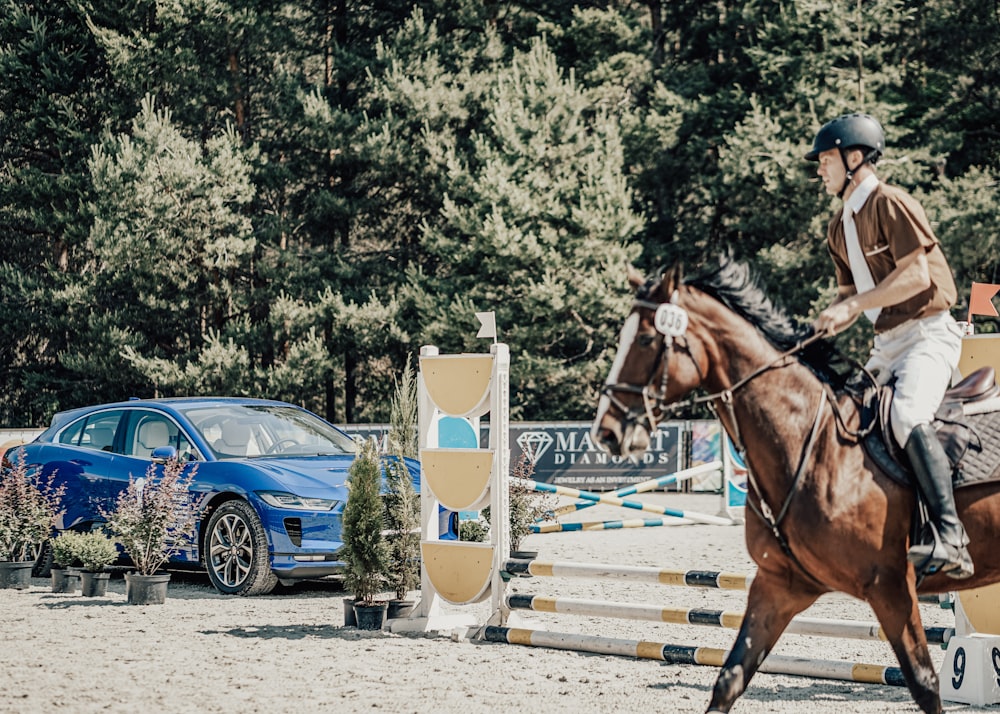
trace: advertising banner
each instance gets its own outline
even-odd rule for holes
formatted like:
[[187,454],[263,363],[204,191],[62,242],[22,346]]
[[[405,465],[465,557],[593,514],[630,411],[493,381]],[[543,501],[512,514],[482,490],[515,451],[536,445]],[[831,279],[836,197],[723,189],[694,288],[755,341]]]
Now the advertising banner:
[[524,454],[534,463],[534,480],[567,487],[593,491],[613,490],[672,473],[683,468],[683,424],[679,422],[664,423],[652,436],[650,447],[641,458],[612,457],[594,443],[590,434],[591,422],[536,423],[523,422],[510,424],[511,463],[516,465]]

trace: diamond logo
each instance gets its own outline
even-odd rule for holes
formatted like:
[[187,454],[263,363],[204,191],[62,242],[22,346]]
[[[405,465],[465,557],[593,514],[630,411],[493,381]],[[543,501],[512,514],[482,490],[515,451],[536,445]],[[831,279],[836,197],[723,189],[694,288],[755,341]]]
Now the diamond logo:
[[535,431],[537,432],[523,432],[516,440],[522,451],[528,458],[533,463],[537,464],[539,460],[547,451],[553,443],[553,439],[551,435],[546,432]]

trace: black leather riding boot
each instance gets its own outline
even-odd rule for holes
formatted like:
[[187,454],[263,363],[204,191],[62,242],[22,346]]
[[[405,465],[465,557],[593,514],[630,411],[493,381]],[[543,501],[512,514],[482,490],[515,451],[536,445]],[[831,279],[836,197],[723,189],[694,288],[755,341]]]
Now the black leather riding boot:
[[926,573],[942,572],[956,579],[968,578],[974,574],[974,566],[967,549],[968,538],[957,514],[953,492],[949,460],[932,427],[928,424],[921,424],[913,429],[905,446],[905,451],[937,531],[937,537],[930,544],[913,544],[909,550],[908,558],[917,568]]

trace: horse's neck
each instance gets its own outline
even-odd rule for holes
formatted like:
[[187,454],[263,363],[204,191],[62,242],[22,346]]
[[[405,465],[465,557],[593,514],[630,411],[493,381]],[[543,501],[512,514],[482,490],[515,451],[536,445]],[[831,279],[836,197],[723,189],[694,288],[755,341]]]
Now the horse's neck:
[[735,389],[741,391],[767,373],[753,376],[759,371],[771,366],[776,366],[782,354],[764,338],[756,329],[733,315],[734,324],[728,325],[727,329],[719,330],[714,335],[714,345],[710,352],[710,363],[705,385],[713,394]]
[[729,435],[746,453],[751,462],[757,463],[757,471],[768,470],[776,476],[782,473],[788,474],[797,467],[798,458],[809,437],[823,392],[821,383],[808,369],[791,356],[785,357],[754,329],[751,334],[717,343],[716,353],[721,357],[705,383],[713,393],[731,395],[717,400],[717,410]]

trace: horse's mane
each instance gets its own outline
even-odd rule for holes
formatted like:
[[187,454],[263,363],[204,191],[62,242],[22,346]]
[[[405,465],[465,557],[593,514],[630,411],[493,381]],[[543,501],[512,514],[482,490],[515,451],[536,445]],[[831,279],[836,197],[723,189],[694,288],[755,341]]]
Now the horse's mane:
[[[683,282],[713,297],[748,321],[779,351],[788,351],[813,334],[810,326],[798,324],[771,300],[760,287],[757,277],[746,264],[738,262],[730,254],[722,254],[718,266]],[[797,353],[800,360],[821,380],[839,387],[850,374],[845,374],[845,366],[853,372],[853,366],[845,365],[845,361],[838,351],[826,340],[818,340]]]

